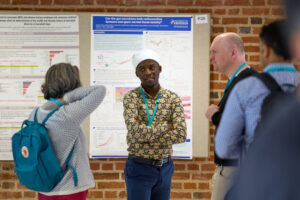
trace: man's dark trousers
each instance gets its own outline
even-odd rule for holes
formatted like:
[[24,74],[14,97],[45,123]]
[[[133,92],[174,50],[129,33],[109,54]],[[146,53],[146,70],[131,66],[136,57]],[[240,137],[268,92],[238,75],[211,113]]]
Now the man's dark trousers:
[[170,200],[171,181],[174,170],[174,166],[172,161],[166,163],[162,166],[154,166],[146,164],[138,163],[131,160],[127,159],[126,164],[124,171],[127,190],[127,200]]

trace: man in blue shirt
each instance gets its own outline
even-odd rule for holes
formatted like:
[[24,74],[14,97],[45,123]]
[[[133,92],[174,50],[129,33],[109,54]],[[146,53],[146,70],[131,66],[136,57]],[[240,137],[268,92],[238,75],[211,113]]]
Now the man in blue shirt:
[[[264,98],[270,94],[270,92],[261,80],[255,77],[250,77],[238,83],[233,90],[230,95],[223,114],[217,133],[215,140],[215,148],[217,155],[223,158],[236,159],[240,159],[246,152],[253,140],[256,126],[259,119],[261,108]],[[298,72],[296,72],[295,68],[291,63],[291,58],[287,49],[286,46],[287,39],[283,38],[282,30],[284,29],[284,21],[277,21],[262,28],[262,32],[260,33],[261,45],[261,62],[263,66],[265,66],[264,72],[269,73],[276,81],[285,92],[293,92],[298,84],[300,79]]]
[[[222,116],[223,111],[230,93],[234,87],[234,85],[245,78],[257,73],[254,69],[249,67],[246,62],[245,57],[244,45],[242,40],[238,34],[234,33],[224,33],[216,37],[212,43],[210,50],[210,60],[213,65],[215,70],[227,76],[229,80],[224,91],[224,93],[218,105],[211,104],[207,110],[206,115],[207,119],[211,121],[215,125],[217,130]],[[215,153],[214,161],[217,166],[213,177],[212,184],[212,200],[223,200],[226,193],[231,186],[238,162],[238,159],[221,159]]]

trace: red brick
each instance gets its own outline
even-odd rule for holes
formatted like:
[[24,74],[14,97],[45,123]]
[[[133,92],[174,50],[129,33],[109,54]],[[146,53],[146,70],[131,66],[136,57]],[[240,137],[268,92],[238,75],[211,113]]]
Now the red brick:
[[193,194],[193,198],[196,199],[210,199],[211,197],[211,193],[209,192],[194,192]]
[[255,62],[261,61],[260,60],[260,56],[250,56],[250,61]]
[[265,5],[265,1],[267,0],[253,0],[252,5],[264,6]]
[[199,162],[203,162],[207,161],[207,158],[194,158],[194,160]]
[[131,13],[129,12],[136,13],[146,13],[147,11],[147,9],[141,8],[121,8],[120,7],[119,12],[126,12]]
[[235,0],[224,0],[224,5],[237,6],[241,6],[241,5],[245,6],[246,5],[250,5],[250,1],[248,0],[237,0],[239,1]]
[[213,89],[222,89],[223,91],[224,87],[225,89],[226,83],[216,82],[211,82],[210,84],[210,88]]
[[103,192],[101,191],[93,191],[89,190],[88,194],[88,198],[91,198],[93,199],[96,198],[94,199],[99,198],[103,198]]
[[2,188],[5,189],[14,189],[15,187],[15,183],[13,182],[3,182],[2,184]]
[[123,1],[121,0],[96,0],[96,3],[99,5],[108,5],[119,6],[123,5]]
[[80,12],[105,12],[104,8],[78,8],[77,11]]
[[1,181],[6,180],[16,180],[17,178],[15,174],[4,173],[0,173],[0,180],[3,180]]
[[233,32],[237,33],[237,31],[238,31],[236,27],[226,27],[226,32]]
[[213,32],[214,34],[219,33],[224,33],[224,27],[213,27]]
[[30,5],[36,5],[40,2],[37,0],[13,0],[12,3],[12,4],[17,5],[23,5],[21,4]]
[[213,12],[213,10],[211,9],[206,8],[204,9],[200,9],[200,13],[209,14],[207,13],[212,14]]
[[93,0],[85,0],[83,1],[84,5],[92,5],[96,2]]
[[153,8],[152,10],[152,8],[148,11],[151,13],[176,13],[176,9],[164,8]]
[[102,166],[102,170],[113,170],[113,164],[109,163],[103,163]]
[[255,15],[268,15],[270,10],[271,9],[265,8],[244,8],[243,10],[243,14],[246,15],[252,15],[250,16]]
[[219,80],[219,73],[217,73],[211,72],[210,75],[210,80]]
[[223,24],[248,24],[248,18],[223,18],[222,21]]
[[260,52],[260,47],[258,46],[245,46],[245,51],[248,52]]
[[61,5],[80,5],[80,0],[54,0],[54,4]]
[[229,9],[228,12],[229,15],[238,15],[240,13],[240,9],[239,8],[235,8],[233,9]]
[[193,0],[168,0],[168,5],[175,6],[192,6],[193,4]]
[[36,8],[33,10],[38,11],[61,11],[61,8],[53,8],[49,7],[47,8]]
[[97,185],[98,188],[101,189],[120,189],[118,188],[122,189],[125,188],[125,182],[98,182]]
[[119,179],[119,173],[94,173],[94,178],[97,179],[103,180],[108,179],[108,180]]
[[182,183],[179,183],[175,182],[177,183],[172,182],[171,187],[173,189],[182,189]]
[[197,188],[196,183],[184,183],[184,189],[196,189]]
[[22,195],[22,193],[20,192],[0,192],[0,199],[21,199]]
[[125,166],[125,163],[116,163],[115,166],[116,166],[116,170],[124,170]]
[[125,0],[125,6],[136,6],[138,2],[138,0]]
[[140,5],[145,6],[152,6],[165,5],[166,3],[166,1],[164,0],[140,0]]
[[175,180],[188,180],[190,178],[190,174],[188,173],[181,173],[175,172],[173,175],[172,179]]
[[117,192],[115,191],[106,191],[105,194],[105,198],[117,198]]
[[222,0],[196,0],[195,4],[198,6],[221,6],[222,4]]
[[205,173],[197,174],[199,173],[195,174],[192,174],[192,180],[211,180],[212,176],[213,176],[213,173]]
[[43,5],[49,5],[53,4],[53,0],[40,0],[40,4]]
[[198,184],[198,188],[201,190],[204,190],[209,189],[209,183],[201,182]]
[[25,191],[24,194],[24,198],[36,198],[37,194],[36,192],[32,191]]
[[249,36],[247,37],[242,37],[242,38],[245,44],[246,43],[259,43],[260,41],[259,37],[257,36]]
[[187,198],[189,199],[192,198],[191,193],[189,192],[171,192],[171,199],[174,199]]
[[3,163],[2,165],[2,169],[5,171],[9,171],[14,170],[14,164],[12,163]]
[[261,31],[261,27],[253,27],[253,29],[252,33],[255,34],[259,34]]
[[121,198],[126,198],[127,196],[126,191],[120,191],[118,197]]
[[9,4],[10,4],[10,0],[0,0],[0,5]]
[[226,10],[224,9],[215,9],[214,13],[220,15],[225,15],[226,14]]
[[185,164],[174,164],[175,171],[180,171],[185,170]]
[[178,9],[178,12],[181,13],[199,13],[199,9],[195,8],[184,8],[182,9]]
[[216,167],[215,164],[202,164],[201,167],[202,171],[214,171]]
[[0,10],[5,10],[10,11],[15,10],[19,10],[19,8],[17,7],[0,7]]
[[267,0],[267,3],[270,5],[282,5],[284,0]]
[[188,170],[199,170],[199,165],[197,164],[188,164],[187,167],[188,165]]
[[90,163],[90,168],[93,170],[99,170],[100,168],[100,164],[98,163]]
[[276,8],[278,9],[273,8],[272,10],[272,14],[275,15],[284,15],[284,9],[282,8]]

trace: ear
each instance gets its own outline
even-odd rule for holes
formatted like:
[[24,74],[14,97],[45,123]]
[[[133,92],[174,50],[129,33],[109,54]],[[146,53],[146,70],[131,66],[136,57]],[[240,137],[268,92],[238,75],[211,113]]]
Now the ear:
[[138,71],[137,73],[137,69],[136,67],[135,72],[136,75],[139,79]]
[[263,49],[263,56],[264,58],[268,58],[269,57],[271,52],[271,48],[265,44],[264,43],[262,47]]
[[161,73],[162,72],[162,68],[159,64],[159,72]]
[[233,48],[231,53],[232,55],[230,56],[235,57],[236,56],[238,52],[236,48]]

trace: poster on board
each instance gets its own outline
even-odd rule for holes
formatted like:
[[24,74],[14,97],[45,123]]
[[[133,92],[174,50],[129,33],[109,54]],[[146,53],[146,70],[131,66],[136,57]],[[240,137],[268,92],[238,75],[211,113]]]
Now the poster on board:
[[43,95],[41,92],[41,84],[43,83],[45,74],[49,67],[55,63],[64,62],[79,66],[79,28],[77,15],[12,15],[4,14],[0,16],[0,160],[12,160],[11,145],[11,136],[20,129],[22,121],[26,119],[34,108],[44,103]]
[[160,54],[162,66],[162,72],[160,78],[160,82],[161,86],[175,92],[180,96],[183,103],[187,126],[188,133],[186,142],[182,144],[173,145],[173,157],[180,158],[192,158],[192,127],[193,71],[193,20],[192,16],[136,16],[92,15],[91,26],[91,58],[90,81],[91,85],[105,85],[107,89],[107,93],[103,102],[90,117],[90,158],[105,157],[127,157],[127,151],[126,136],[127,132],[123,116],[123,106],[122,101],[125,94],[132,89],[140,86],[140,82],[135,74],[135,70],[132,64],[132,57],[134,53],[146,48],[152,49]]

